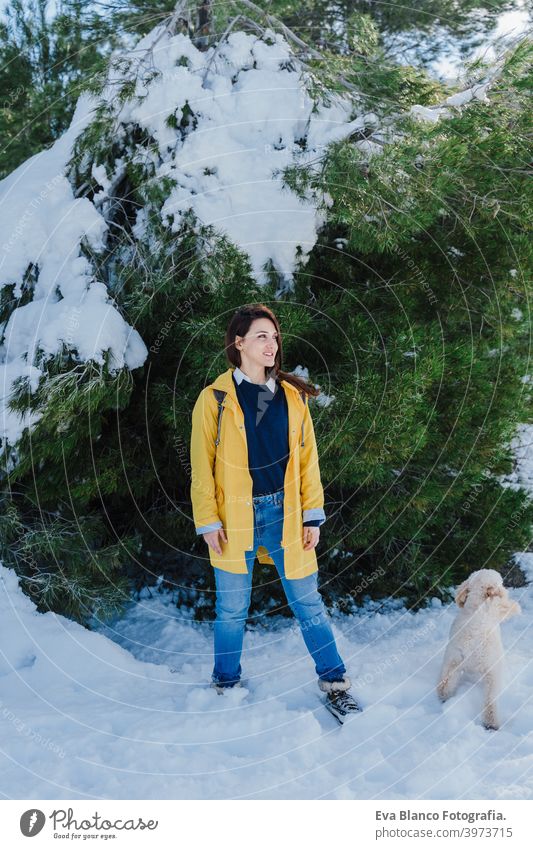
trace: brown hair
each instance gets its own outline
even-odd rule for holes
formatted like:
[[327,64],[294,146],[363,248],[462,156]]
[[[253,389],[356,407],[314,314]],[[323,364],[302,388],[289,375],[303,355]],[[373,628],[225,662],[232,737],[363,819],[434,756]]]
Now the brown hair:
[[240,352],[235,345],[235,336],[245,336],[254,320],[258,318],[266,318],[272,321],[276,328],[278,336],[278,349],[276,353],[274,365],[272,369],[273,375],[277,381],[284,380],[301,390],[305,391],[309,395],[316,397],[321,391],[299,377],[281,370],[282,358],[282,337],[278,319],[269,307],[262,303],[246,304],[235,311],[229,322],[226,332],[225,341],[226,356],[230,364],[236,367],[241,367],[241,359]]

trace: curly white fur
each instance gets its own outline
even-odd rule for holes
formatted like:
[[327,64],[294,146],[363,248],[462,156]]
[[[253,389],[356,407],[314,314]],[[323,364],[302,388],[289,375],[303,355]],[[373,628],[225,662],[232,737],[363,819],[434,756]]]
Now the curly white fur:
[[347,691],[351,686],[351,682],[348,676],[345,674],[341,680],[331,682],[325,681],[318,679],[318,685],[320,690],[327,693],[331,692],[340,691]]
[[455,693],[463,672],[483,682],[484,690],[483,723],[486,728],[494,730],[499,728],[496,700],[501,687],[504,656],[500,633],[500,622],[522,611],[519,604],[510,600],[500,575],[496,570],[482,569],[472,573],[456,590],[455,600],[460,609],[451,627],[449,640],[444,657],[437,690],[439,698],[444,702]]

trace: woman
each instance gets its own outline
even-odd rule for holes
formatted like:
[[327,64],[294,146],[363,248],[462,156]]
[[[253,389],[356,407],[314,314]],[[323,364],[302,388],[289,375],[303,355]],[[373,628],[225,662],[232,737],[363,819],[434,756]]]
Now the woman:
[[306,396],[319,394],[315,388],[294,375],[281,371],[282,349],[280,326],[274,313],[264,304],[250,304],[236,311],[229,322],[224,346],[231,367],[200,393],[192,414],[191,456],[192,474],[191,495],[196,533],[204,536],[215,573],[216,593],[216,619],[214,629],[215,663],[211,683],[219,693],[240,683],[242,643],[251,594],[253,565],[256,553],[260,562],[275,564],[289,604],[298,621],[306,645],[315,663],[319,688],[327,694],[327,705],[339,717],[360,707],[347,691],[350,684],[317,588],[317,560],[315,550],[325,517],[316,443]]

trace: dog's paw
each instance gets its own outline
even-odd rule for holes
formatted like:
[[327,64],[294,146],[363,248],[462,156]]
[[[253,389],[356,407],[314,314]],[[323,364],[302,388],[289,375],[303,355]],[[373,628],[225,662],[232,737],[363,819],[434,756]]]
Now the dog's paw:
[[482,723],[485,729],[490,730],[498,730],[500,726],[497,714],[493,710],[489,710],[484,713],[482,719]]
[[521,608],[518,602],[512,601],[508,599],[499,603],[499,612],[501,621],[508,619],[513,616],[521,614],[522,612]]
[[438,697],[441,703],[445,703],[449,698],[450,694],[446,685],[441,683],[437,686],[436,691]]

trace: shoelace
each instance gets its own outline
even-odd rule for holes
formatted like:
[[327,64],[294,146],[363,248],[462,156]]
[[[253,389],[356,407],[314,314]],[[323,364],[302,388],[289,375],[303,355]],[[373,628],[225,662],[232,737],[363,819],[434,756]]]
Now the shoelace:
[[354,704],[358,706],[356,700],[346,691],[334,691],[328,694],[330,699],[336,706],[342,710],[346,710],[349,708],[354,708]]

